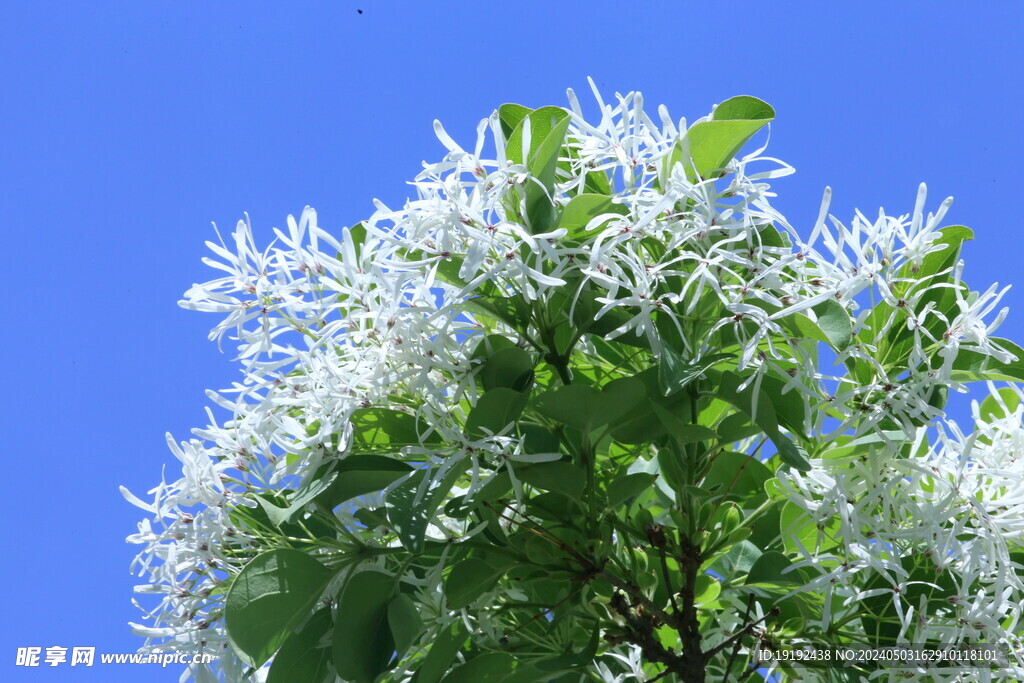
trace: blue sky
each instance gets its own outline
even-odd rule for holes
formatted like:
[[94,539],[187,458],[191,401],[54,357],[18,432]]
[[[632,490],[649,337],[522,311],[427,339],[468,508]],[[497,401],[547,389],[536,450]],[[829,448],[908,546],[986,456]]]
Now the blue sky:
[[[320,225],[336,231],[372,213],[372,197],[399,203],[422,160],[442,156],[431,122],[438,117],[456,139],[472,142],[476,123],[502,102],[563,105],[566,86],[584,95],[589,74],[605,94],[641,89],[647,102],[693,120],[732,94],[755,94],[776,107],[770,152],[796,166],[797,175],[777,181],[778,206],[796,226],[809,230],[825,184],[834,187],[833,214],[848,218],[854,208],[910,212],[920,180],[929,184],[932,209],[948,194],[957,198],[946,220],[974,227],[978,238],[967,247],[967,279],[976,289],[1020,279],[1024,253],[1014,199],[1024,144],[1020,129],[1023,8],[1013,2],[968,6],[955,2],[845,3],[842,7],[810,2],[390,2],[53,2],[24,0],[0,6],[0,208],[3,212],[6,382],[0,424],[9,441],[1,479],[4,618],[0,623],[0,676],[5,680],[174,681],[179,672],[153,667],[24,670],[14,666],[17,646],[96,646],[99,652],[133,651],[140,643],[125,624],[137,618],[128,566],[136,549],[123,543],[141,515],[118,495],[119,483],[141,494],[158,482],[162,465],[175,475],[164,432],[186,439],[192,427],[206,425],[204,389],[228,386],[239,370],[205,338],[216,319],[176,307],[182,291],[212,274],[201,262],[213,220],[228,231],[246,210],[263,240],[307,204],[319,209]],[[1024,281],[1006,300],[1013,310],[1002,336],[1024,338]]]

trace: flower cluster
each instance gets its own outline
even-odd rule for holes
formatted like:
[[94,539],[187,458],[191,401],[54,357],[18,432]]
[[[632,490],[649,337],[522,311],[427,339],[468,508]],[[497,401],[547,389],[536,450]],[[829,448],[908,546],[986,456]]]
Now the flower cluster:
[[[600,343],[617,340],[645,350],[655,361],[675,352],[695,363],[723,354],[754,395],[753,416],[769,385],[800,402],[799,425],[783,425],[794,437],[812,444],[809,472],[780,467],[778,489],[795,513],[792,553],[809,589],[825,594],[819,632],[868,605],[886,629],[895,615],[897,639],[1002,642],[1018,630],[1015,608],[1024,596],[1014,555],[1024,533],[1021,490],[1024,406],[1006,406],[967,437],[952,423],[937,424],[949,388],[957,390],[991,364],[1014,361],[1013,349],[992,337],[1006,311],[991,317],[1003,291],[971,292],[962,281],[958,247],[967,235],[940,225],[951,200],[926,216],[923,184],[911,215],[870,220],[858,212],[849,226],[828,215],[829,190],[807,240],[770,205],[770,181],[793,171],[760,149],[705,174],[685,157],[687,134],[716,114],[688,125],[659,108],[657,123],[645,113],[639,92],[605,103],[595,89],[599,116],[589,120],[570,90],[570,109],[518,123],[496,112],[480,123],[472,152],[457,144],[437,122],[434,127],[448,154],[415,177],[415,197],[396,209],[379,203],[370,218],[337,236],[321,228],[309,207],[260,251],[248,220],[239,222],[229,241],[208,242],[219,278],[190,288],[180,306],[221,316],[209,337],[234,341],[244,377],[232,387],[208,396],[229,417],[194,432],[195,440],[169,445],[182,464],[182,479],[153,489],[151,504],[123,491],[148,516],[128,541],[145,546],[132,568],[147,579],[137,592],[161,596],[137,630],[150,650],[214,651],[223,655],[219,672],[197,667],[184,676],[240,678],[245,667],[233,653],[222,619],[225,588],[253,556],[281,542],[259,515],[358,452],[356,418],[383,407],[412,417],[418,431],[392,456],[424,473],[415,500],[442,492],[425,532],[433,540],[463,541],[483,531],[445,506],[472,497],[504,472],[522,496],[516,465],[559,459],[562,454],[528,449],[515,429],[471,428],[471,413],[481,400],[479,350],[495,336],[550,357],[552,347],[583,358],[601,354]],[[482,642],[507,630],[496,611],[443,608],[443,556],[434,569],[410,578],[429,635],[462,621]],[[329,511],[340,538],[356,534],[367,547],[399,548],[402,544],[356,512],[380,504],[407,480],[399,480]],[[638,647],[625,643],[610,647],[592,670],[601,681],[645,680]],[[541,320],[556,305],[604,332],[571,334],[568,344]],[[564,121],[564,143],[545,169],[535,163],[544,139]],[[821,372],[821,343],[834,349],[837,374]],[[299,548],[326,559],[339,549],[310,541]],[[493,594],[514,602],[526,596],[500,586]]]

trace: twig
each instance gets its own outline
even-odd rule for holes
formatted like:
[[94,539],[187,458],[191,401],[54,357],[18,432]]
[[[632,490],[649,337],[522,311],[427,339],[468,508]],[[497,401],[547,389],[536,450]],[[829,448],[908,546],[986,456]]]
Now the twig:
[[[730,656],[728,660],[723,679],[723,683],[728,683],[729,675],[732,667],[738,655],[741,645],[741,640],[737,640]],[[749,618],[756,596],[752,591],[748,597],[746,609],[742,618],[741,622],[746,622]]]
[[779,607],[775,606],[763,617],[755,621],[748,624],[735,634],[710,650],[705,654],[709,657],[713,656],[734,642],[740,639],[751,632],[756,626],[770,618],[778,615],[781,611]]

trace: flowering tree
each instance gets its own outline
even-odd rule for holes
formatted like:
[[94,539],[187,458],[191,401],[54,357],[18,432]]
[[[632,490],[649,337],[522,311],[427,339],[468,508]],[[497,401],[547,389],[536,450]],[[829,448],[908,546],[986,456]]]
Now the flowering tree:
[[[321,229],[309,208],[261,252],[246,221],[239,223],[229,243],[209,244],[222,277],[189,290],[181,306],[223,315],[210,339],[236,338],[245,379],[209,399],[231,415],[169,445],[184,466],[181,480],[154,488],[152,503],[122,492],[149,515],[129,541],[146,546],[134,565],[159,601],[136,631],[147,638],[145,649],[219,653],[217,670],[197,665],[185,673],[201,680],[466,682],[740,680],[754,673],[757,645],[999,643],[1011,654],[995,668],[889,668],[867,661],[845,669],[806,669],[784,660],[768,667],[785,678],[860,680],[861,676],[950,680],[1023,675],[1017,667],[1024,553],[1022,392],[1024,350],[992,335],[1006,312],[991,316],[1003,291],[972,292],[963,281],[959,249],[972,232],[961,226],[940,227],[951,200],[926,215],[923,184],[912,214],[843,223],[828,215],[829,190],[810,234],[800,234],[770,204],[769,180],[793,171],[779,160],[739,150],[775,116],[770,105],[751,97],[731,98],[688,127],[659,107],[657,124],[645,113],[640,93],[619,96],[588,121],[570,90],[570,109],[505,105],[480,124],[474,150],[467,151],[434,123],[447,154],[415,178],[416,197],[335,235]],[[948,396],[975,381],[988,382],[988,397],[974,405],[974,432],[966,434],[942,412]]]

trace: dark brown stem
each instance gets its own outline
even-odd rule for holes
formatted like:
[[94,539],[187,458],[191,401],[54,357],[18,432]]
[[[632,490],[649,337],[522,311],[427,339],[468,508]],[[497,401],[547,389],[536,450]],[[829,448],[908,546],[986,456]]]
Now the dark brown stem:
[[680,559],[684,574],[684,583],[680,593],[683,603],[680,618],[679,630],[681,637],[684,668],[680,673],[683,683],[704,683],[707,658],[702,650],[701,638],[695,592],[696,582],[703,560],[699,546],[692,544],[689,538],[682,538]]

